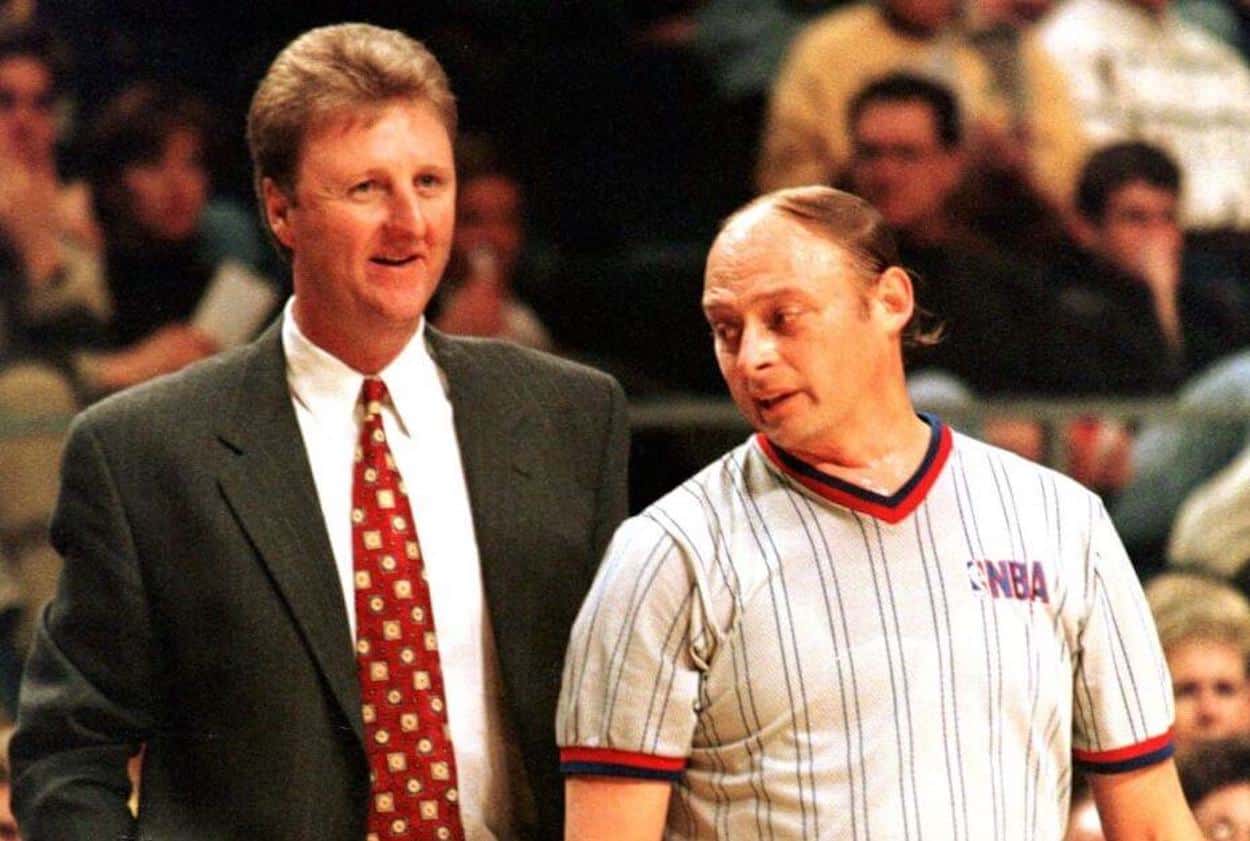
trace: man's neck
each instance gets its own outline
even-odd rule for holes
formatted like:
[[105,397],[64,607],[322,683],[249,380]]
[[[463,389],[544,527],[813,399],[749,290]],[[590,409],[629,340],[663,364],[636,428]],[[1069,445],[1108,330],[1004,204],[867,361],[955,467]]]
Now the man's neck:
[[840,428],[837,440],[806,448],[797,448],[789,451],[822,472],[882,496],[892,496],[913,476],[923,461],[928,449],[932,433],[931,426],[917,415],[904,393],[900,399],[892,401],[888,409],[848,420]]
[[312,343],[363,375],[376,375],[388,366],[405,348],[420,327],[420,321],[404,325],[380,324],[371,330],[353,332],[344,328],[348,319],[344,318],[341,324],[329,324],[318,318],[310,318],[302,311],[298,295],[291,311],[301,332]]

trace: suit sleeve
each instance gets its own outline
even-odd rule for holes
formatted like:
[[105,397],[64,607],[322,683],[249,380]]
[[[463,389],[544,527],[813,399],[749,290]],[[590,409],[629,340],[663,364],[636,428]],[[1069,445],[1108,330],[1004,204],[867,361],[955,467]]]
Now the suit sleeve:
[[591,577],[618,526],[628,514],[628,464],[630,445],[630,432],[624,393],[618,383],[611,379],[608,384],[608,420],[601,462],[601,472],[597,493],[593,542]]
[[22,686],[17,729],[10,746],[13,769],[12,806],[26,841],[63,841],[131,838],[135,823],[127,807],[131,786],[124,767],[153,727],[154,648],[137,556],[114,473],[90,425],[78,423],[71,431],[63,464],[61,492],[52,522],[52,542],[65,561],[58,592],[44,612],[35,635]]

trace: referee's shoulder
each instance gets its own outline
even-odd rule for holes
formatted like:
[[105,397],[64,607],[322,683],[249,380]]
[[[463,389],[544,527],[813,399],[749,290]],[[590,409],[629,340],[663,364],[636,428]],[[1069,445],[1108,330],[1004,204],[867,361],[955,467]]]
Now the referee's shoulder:
[[740,476],[745,449],[749,446],[749,441],[726,452],[651,503],[632,519],[645,519],[659,529],[666,531],[679,540],[688,539],[690,535],[707,533],[713,521],[728,516],[740,501]]
[[956,431],[956,445],[967,456],[974,456],[979,453],[993,457],[1007,471],[1013,476],[1020,478],[1041,478],[1055,483],[1056,487],[1067,493],[1082,496],[1097,496],[1093,492],[1066,474],[1059,470],[1025,457],[1012,451]]

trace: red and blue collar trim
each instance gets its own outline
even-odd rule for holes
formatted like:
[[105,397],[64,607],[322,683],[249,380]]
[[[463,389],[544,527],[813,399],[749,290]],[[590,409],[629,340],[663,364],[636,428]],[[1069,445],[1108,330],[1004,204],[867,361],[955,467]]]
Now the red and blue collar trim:
[[872,516],[891,524],[901,521],[919,506],[940,474],[947,460],[952,444],[951,430],[934,416],[926,413],[919,413],[919,417],[929,425],[931,430],[930,441],[924,457],[914,474],[892,495],[884,496],[862,488],[842,479],[828,475],[769,441],[761,432],[756,435],[757,442],[763,452],[783,474],[825,499],[852,510]]

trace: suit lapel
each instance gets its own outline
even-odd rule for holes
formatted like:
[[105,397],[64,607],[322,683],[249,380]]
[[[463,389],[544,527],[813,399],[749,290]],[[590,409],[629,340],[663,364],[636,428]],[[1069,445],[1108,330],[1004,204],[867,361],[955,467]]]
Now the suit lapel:
[[517,574],[508,561],[515,554],[508,551],[509,535],[520,520],[515,512],[516,484],[533,475],[530,450],[523,445],[528,420],[523,411],[526,402],[513,396],[515,386],[505,372],[492,370],[460,343],[426,327],[432,355],[447,378],[464,473],[469,494],[487,604],[497,641],[515,627],[514,607],[516,600],[508,597],[514,586],[511,576]]
[[219,438],[237,454],[220,476],[221,490],[240,524],[256,548],[345,715],[360,739],[364,738],[359,687],[344,599],[303,441],[289,395],[279,321],[254,344],[238,389],[238,400],[223,425]]

